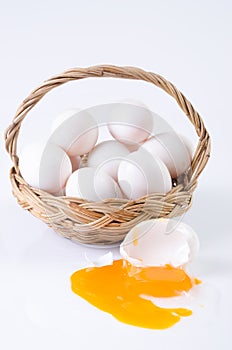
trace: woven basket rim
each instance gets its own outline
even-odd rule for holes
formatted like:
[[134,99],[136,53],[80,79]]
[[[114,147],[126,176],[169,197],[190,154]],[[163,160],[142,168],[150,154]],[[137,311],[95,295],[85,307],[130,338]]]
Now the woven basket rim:
[[[74,68],[48,79],[37,88],[21,103],[10,125],[5,132],[5,141],[6,149],[12,159],[13,165],[10,174],[13,192],[21,206],[53,228],[62,236],[76,240],[82,243],[99,244],[109,244],[117,242],[123,239],[126,233],[131,228],[138,222],[155,217],[171,217],[180,215],[187,211],[191,205],[193,192],[196,187],[198,178],[205,167],[210,156],[210,137],[201,117],[186,97],[170,82],[158,74],[134,67],[128,66],[99,65],[83,68]],[[108,200],[97,203],[66,197],[55,197],[41,190],[32,187],[21,177],[19,166],[19,158],[17,154],[17,142],[21,125],[29,111],[52,89],[71,81],[78,80],[91,77],[106,77],[139,80],[148,82],[160,88],[174,99],[193,125],[199,139],[193,158],[191,166],[192,174],[187,174],[188,180],[185,185],[174,187],[167,195],[159,194],[148,195],[135,201],[127,200]]]

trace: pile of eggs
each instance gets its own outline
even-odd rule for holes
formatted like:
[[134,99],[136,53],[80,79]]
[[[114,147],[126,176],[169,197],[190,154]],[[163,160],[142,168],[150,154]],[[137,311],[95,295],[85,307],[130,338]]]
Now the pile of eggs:
[[84,199],[88,201],[101,201],[108,198],[122,198],[134,200],[152,193],[168,193],[172,187],[172,179],[176,179],[191,167],[192,156],[191,147],[188,141],[181,136],[171,131],[159,133],[155,131],[154,118],[151,111],[142,104],[120,103],[114,105],[110,111],[109,121],[107,126],[110,138],[99,143],[99,131],[103,126],[98,124],[94,117],[88,111],[75,109],[64,112],[54,121],[50,135],[46,145],[36,144],[29,145],[22,152],[19,165],[22,176],[29,185],[59,196],[64,195]]

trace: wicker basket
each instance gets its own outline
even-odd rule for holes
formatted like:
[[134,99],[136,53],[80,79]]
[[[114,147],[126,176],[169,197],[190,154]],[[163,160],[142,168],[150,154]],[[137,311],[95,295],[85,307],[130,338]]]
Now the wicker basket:
[[[7,129],[5,134],[6,148],[13,162],[13,166],[10,172],[10,177],[14,195],[21,206],[43,221],[61,235],[67,238],[86,244],[111,244],[121,241],[129,230],[136,224],[144,220],[159,217],[172,217],[181,215],[191,207],[192,195],[197,184],[197,179],[204,168],[210,155],[210,138],[201,118],[191,104],[174,85],[159,75],[133,67],[122,67],[107,65],[100,65],[87,68],[77,68],[69,70],[46,81],[36,89],[23,101],[16,114],[11,125]],[[111,199],[96,203],[69,197],[57,197],[38,189],[30,187],[21,176],[18,164],[19,159],[17,155],[17,141],[21,124],[29,111],[52,89],[70,81],[82,79],[91,77],[108,77],[141,80],[152,83],[173,97],[195,127],[199,140],[192,162],[191,173],[187,180],[182,184],[175,187],[167,194],[152,194],[136,200]]]

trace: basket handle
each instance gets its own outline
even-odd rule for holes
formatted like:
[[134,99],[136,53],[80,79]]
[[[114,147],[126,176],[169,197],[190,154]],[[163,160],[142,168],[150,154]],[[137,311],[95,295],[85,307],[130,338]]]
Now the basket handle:
[[193,107],[186,97],[170,82],[161,76],[152,72],[148,72],[136,67],[122,67],[110,65],[100,65],[84,68],[77,68],[71,69],[59,75],[53,77],[46,81],[32,92],[22,103],[19,107],[11,124],[7,129],[5,133],[5,142],[6,148],[13,162],[16,173],[19,174],[17,150],[17,141],[22,121],[23,121],[29,111],[52,89],[70,81],[93,77],[108,77],[129,79],[142,80],[153,84],[160,88],[173,97],[194,126],[198,136],[199,140],[192,162],[192,171],[191,184],[195,183],[203,170],[210,156],[210,138],[202,119],[198,113]]

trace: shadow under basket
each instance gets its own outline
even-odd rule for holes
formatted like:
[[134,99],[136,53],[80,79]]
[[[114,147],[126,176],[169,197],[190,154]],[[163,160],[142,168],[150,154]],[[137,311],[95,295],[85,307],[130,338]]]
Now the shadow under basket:
[[[44,222],[62,236],[85,244],[111,244],[121,241],[132,227],[142,221],[155,218],[180,216],[190,208],[192,200],[192,196],[197,184],[197,180],[205,166],[210,155],[210,137],[200,116],[183,94],[171,83],[160,75],[134,67],[122,67],[107,65],[100,65],[86,68],[77,68],[69,70],[46,81],[29,95],[19,107],[12,123],[5,132],[6,148],[13,162],[13,166],[10,172],[13,193],[22,207]],[[193,158],[191,166],[191,172],[185,174],[182,184],[174,184],[172,190],[167,194],[150,194],[137,200],[115,199],[108,199],[101,202],[89,202],[85,200],[69,197],[56,197],[44,191],[34,188],[27,184],[20,174],[19,161],[17,154],[17,141],[21,125],[28,112],[52,89],[70,81],[82,79],[92,77],[107,77],[140,80],[151,83],[160,88],[174,98],[195,128],[199,140]]]

